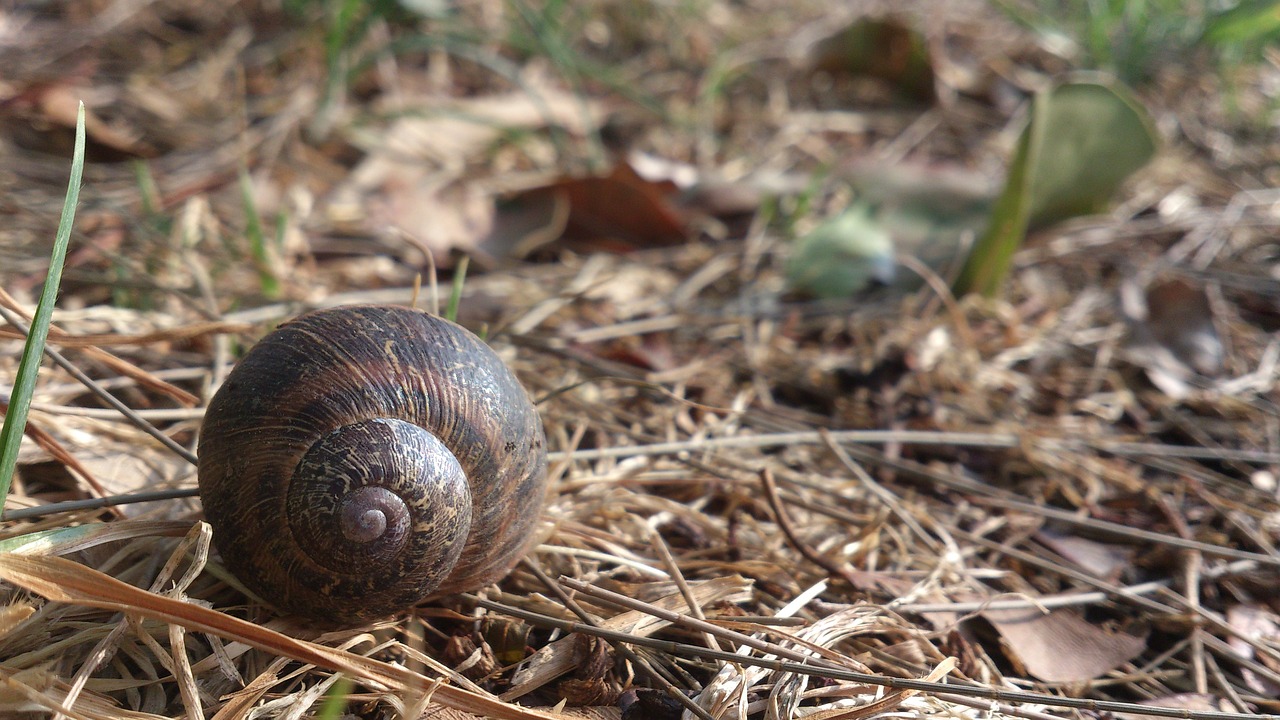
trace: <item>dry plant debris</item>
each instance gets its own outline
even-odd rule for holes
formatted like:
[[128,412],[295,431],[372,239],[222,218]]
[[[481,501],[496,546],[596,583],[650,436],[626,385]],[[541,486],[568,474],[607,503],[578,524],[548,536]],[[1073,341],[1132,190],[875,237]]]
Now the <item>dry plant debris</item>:
[[[1048,229],[1028,240],[999,299],[957,298],[934,276],[919,291],[813,303],[784,292],[789,242],[840,212],[875,177],[989,179],[1008,156],[1028,92],[1078,61],[988,3],[640,3],[298,3],[91,0],[0,9],[0,307],[0,410],[4,406],[65,184],[69,106],[87,100],[91,157],[51,345],[101,388],[90,392],[65,366],[45,363],[0,534],[0,715],[86,718],[429,717],[739,718],[1056,717],[1235,717],[1280,714],[1280,339],[1280,193],[1273,107],[1279,58],[1223,69],[1196,57],[1162,68],[1140,91],[1167,145],[1110,214]],[[460,322],[483,331],[539,401],[551,445],[553,486],[537,549],[503,583],[354,630],[323,632],[256,604],[222,569],[200,516],[190,455],[204,404],[240,351],[277,322],[307,308],[363,301],[428,303],[439,293],[415,284],[449,270],[462,253],[478,260],[463,289]],[[879,17],[889,51],[919,32],[928,45],[863,77],[832,66],[831,39],[858,17]],[[149,502],[103,506],[95,497],[142,494]],[[127,412],[102,405],[98,392],[116,396]]]

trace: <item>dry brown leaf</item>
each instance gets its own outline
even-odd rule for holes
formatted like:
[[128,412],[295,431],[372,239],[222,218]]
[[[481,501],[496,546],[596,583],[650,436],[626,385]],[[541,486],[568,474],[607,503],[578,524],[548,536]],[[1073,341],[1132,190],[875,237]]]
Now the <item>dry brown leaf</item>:
[[415,240],[417,244],[429,250],[439,266],[448,266],[447,259],[451,250],[467,252],[475,248],[492,230],[494,223],[494,205],[490,196],[473,185],[458,183],[439,185],[429,179],[402,184],[405,178],[388,180],[381,192],[370,199],[370,214],[381,223],[396,228]]
[[[111,125],[100,119],[91,111],[86,109],[85,118],[85,128],[86,136],[95,142],[129,156],[147,157],[155,155],[155,150],[142,141],[137,132]],[[76,126],[78,109],[82,93],[69,86],[60,84],[45,87],[38,95],[38,110],[49,120],[65,127],[72,128]]]
[[[94,475],[109,495],[124,494],[176,487],[181,479],[192,474],[193,468],[187,461],[154,444],[115,442],[91,450],[77,451],[76,456],[82,465]],[[156,505],[149,503],[132,503],[120,509],[127,517],[155,511]]]
[[1097,678],[1134,658],[1146,648],[1146,639],[1120,632],[1110,632],[1087,622],[1073,611],[1060,609],[1047,613],[1032,608],[1024,610],[988,610],[981,613],[999,632],[1007,652],[1033,676],[1049,682],[1081,682]]
[[1049,529],[1043,529],[1035,534],[1035,538],[1065,558],[1096,577],[1108,580],[1115,580],[1122,571],[1130,566],[1133,553],[1132,548],[1099,542]]
[[706,174],[693,164],[677,161],[640,151],[633,151],[627,155],[627,164],[642,178],[649,183],[664,183],[679,189],[678,206],[691,215],[728,219],[755,214],[767,198],[801,192],[812,179],[798,174],[790,176],[763,171],[757,172],[748,177],[729,180]]
[[567,226],[571,209],[568,197],[557,194],[530,192],[503,199],[497,206],[490,232],[479,244],[488,261],[498,257],[523,258],[561,238]]
[[462,180],[473,163],[503,135],[513,129],[532,130],[555,125],[579,136],[597,127],[602,117],[598,106],[536,78],[527,78],[524,91],[445,102],[430,100],[431,116],[402,116],[387,129],[363,140],[370,149],[368,156],[353,170],[348,181],[334,191],[325,209],[329,221],[343,230],[376,234],[391,227],[409,235],[431,250],[439,264],[444,265],[450,249],[470,251],[493,229],[493,201],[489,194]]
[[[83,88],[64,82],[32,84],[1,105],[0,112],[12,116],[24,126],[19,134],[29,139],[25,144],[45,152],[71,155],[72,130],[76,127],[79,104],[87,93]],[[86,107],[85,117],[86,157],[91,161],[115,162],[129,159],[153,157],[157,154],[156,149],[142,140],[138,131],[118,123],[108,123]]]
[[[556,217],[553,209],[560,203],[567,203],[568,209],[562,240],[579,250],[625,252],[644,248],[670,246],[684,242],[688,237],[687,221],[674,202],[675,186],[669,182],[651,182],[641,177],[627,163],[620,163],[607,175],[563,178],[546,186],[523,191],[510,201],[510,207],[519,207],[522,214],[530,214],[529,206],[542,205],[549,209],[541,214],[549,218]],[[494,239],[495,244],[510,245],[509,240]],[[532,250],[525,243],[516,246]]]
[[547,80],[529,79],[524,90],[481,97],[442,101],[438,98],[424,99],[422,106],[430,115],[404,115],[386,129],[366,138],[373,147],[369,157],[355,169],[352,181],[364,189],[376,187],[391,167],[408,162],[433,171],[461,169],[470,161],[486,151],[497,138],[513,129],[529,130],[552,126],[559,127],[576,136],[582,136],[599,126],[601,115],[598,104],[552,86]]
[[[112,495],[174,487],[193,472],[190,463],[146,437],[139,429],[121,423],[83,417],[50,413],[42,409],[34,409],[31,415],[33,425],[45,430],[56,446],[47,446],[43,443],[24,443],[21,463],[39,462],[45,457],[52,457],[76,471],[85,473],[96,481],[95,492]],[[140,508],[127,508],[130,515],[151,510],[155,505],[145,504]]]

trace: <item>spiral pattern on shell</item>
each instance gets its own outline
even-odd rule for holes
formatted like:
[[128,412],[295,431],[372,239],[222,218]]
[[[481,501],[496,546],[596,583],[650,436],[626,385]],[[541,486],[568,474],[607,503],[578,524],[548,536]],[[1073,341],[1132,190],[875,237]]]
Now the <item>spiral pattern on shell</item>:
[[199,439],[199,481],[205,515],[225,565],[250,590],[277,608],[339,626],[395,613],[428,598],[478,588],[502,577],[529,546],[545,497],[545,439],[538,414],[513,374],[484,342],[457,325],[424,312],[396,306],[348,306],[301,315],[260,340],[235,367],[209,405]]

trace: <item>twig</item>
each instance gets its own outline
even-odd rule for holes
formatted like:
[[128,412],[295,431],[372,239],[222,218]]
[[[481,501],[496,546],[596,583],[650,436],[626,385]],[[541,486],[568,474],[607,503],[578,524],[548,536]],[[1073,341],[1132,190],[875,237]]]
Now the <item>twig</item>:
[[[716,660],[829,679],[868,684],[896,689],[910,689],[933,693],[937,697],[950,700],[952,696],[984,699],[998,703],[1025,703],[1112,713],[1125,713],[1192,720],[1280,720],[1280,714],[1248,714],[1141,705],[1133,703],[1054,696],[1028,692],[1003,690],[973,685],[957,685],[889,677],[826,666],[825,661],[809,657],[803,662],[747,656],[664,640],[636,636],[577,623],[478,598],[473,599],[481,607],[522,619],[536,625],[597,636],[626,643],[640,645],[685,657]],[[983,707],[992,712],[1008,712],[1009,708],[997,708],[988,703]]]
[[[815,445],[825,442],[819,432],[804,431],[717,438],[581,450],[569,454],[549,453],[551,461],[567,460],[580,460],[587,461],[610,458],[662,455],[725,449],[760,448],[799,445]],[[855,431],[836,431],[828,433],[836,443],[900,443],[918,445],[946,445],[995,448],[1015,448],[1020,442],[1016,435],[999,433],[961,433],[918,431],[859,430]]]
[[1068,449],[1082,445],[1102,452],[1120,456],[1149,456],[1165,458],[1180,458],[1221,461],[1236,461],[1263,464],[1280,463],[1280,452],[1271,452],[1260,450],[1233,448],[1209,448],[1197,446],[1167,445],[1156,443],[1117,442],[1100,439],[1084,441],[1080,443],[1067,443],[1059,441],[1045,441],[1047,447],[1058,446],[1063,449]]
[[[166,447],[194,465],[198,463],[195,454],[173,440],[139,416],[130,408],[100,385],[54,349],[46,347],[44,353],[106,403],[110,405],[138,428],[154,438]],[[10,324],[17,328],[24,334],[29,332],[29,328],[17,314],[0,305],[0,312]]]
[[[25,429],[25,434],[39,446],[52,456],[54,460],[65,465],[72,475],[81,478],[91,491],[99,497],[105,496],[107,490],[91,471],[87,468],[68,450],[55,438],[38,424],[29,422]],[[10,407],[6,401],[0,403],[0,412],[8,412]],[[122,519],[123,515],[118,509],[111,512],[118,518]]]
[[[648,675],[662,687],[666,693],[691,712],[704,720],[714,720],[708,713],[683,692],[668,678],[655,667],[624,644],[607,640],[616,650]],[[584,623],[596,627],[589,614],[553,580],[548,576],[530,559],[526,558],[523,565],[532,572],[547,589],[551,592]]]
[[29,519],[64,512],[98,509],[134,503],[193,497],[198,496],[200,490],[194,488],[187,488],[133,493],[80,500],[58,502],[39,506],[9,510],[5,512],[5,520]]
[[836,440],[833,433],[823,430],[818,430],[823,442],[837,458],[868,490],[872,494],[906,525],[928,548],[935,557],[941,552],[937,542],[913,516],[904,509],[900,499],[873,479],[868,472],[852,459]]
[[[70,416],[110,421],[121,419],[120,411],[110,408],[96,408],[60,405],[33,401],[30,408],[49,414]],[[136,409],[132,411],[135,416],[145,421],[180,421],[201,419],[205,411],[201,408],[157,408],[155,409]],[[9,402],[11,395],[4,390],[0,390],[0,402]]]
[[[992,601],[915,603],[896,605],[893,610],[900,613],[927,613],[942,612],[969,613],[990,610],[1021,610],[1037,608],[1056,608],[1098,604],[1118,596],[1128,598],[1132,596],[1151,594],[1167,588],[1172,584],[1172,580],[1164,579],[1126,586],[1117,586],[1118,593],[1102,591],[1081,593],[1077,592],[1037,597],[1033,600],[996,600]],[[1241,573],[1256,569],[1257,565],[1252,561],[1236,561],[1228,564],[1207,569],[1203,574],[1206,579],[1215,580],[1229,575]],[[992,544],[1002,552],[1008,552],[1010,548]]]
[[988,505],[1031,514],[1083,527],[1106,534],[1145,541],[1200,552],[1207,556],[1255,561],[1270,566],[1280,566],[1280,556],[1267,555],[1255,552],[1245,551],[1135,528],[1124,525],[1082,516],[1074,512],[1061,510],[1026,502],[992,497],[972,499],[975,504]]
[[[658,554],[684,600],[691,614],[699,620],[706,620],[701,607],[669,548],[659,532],[651,525],[649,531],[650,544]],[[720,649],[714,634],[704,633],[704,637],[709,647]]]
[[760,470],[759,475],[767,499],[773,511],[778,525],[792,545],[808,560],[833,575],[841,577],[852,587],[857,587],[858,583],[849,571],[816,552],[799,538],[778,494],[778,490],[770,469],[766,467]]

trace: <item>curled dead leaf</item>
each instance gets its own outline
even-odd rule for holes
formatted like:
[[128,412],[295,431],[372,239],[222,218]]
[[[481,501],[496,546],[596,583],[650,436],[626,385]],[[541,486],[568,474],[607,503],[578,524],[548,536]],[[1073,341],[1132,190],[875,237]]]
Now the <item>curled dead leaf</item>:
[[561,178],[549,184],[520,192],[503,203],[494,227],[503,231],[487,237],[481,246],[492,256],[512,255],[519,258],[559,240],[575,250],[625,252],[645,248],[670,246],[684,242],[689,235],[686,218],[676,205],[676,186],[669,182],[652,182],[644,179],[624,162],[605,175]]
[[1024,610],[988,610],[980,614],[999,631],[1006,652],[1036,678],[1050,682],[1082,682],[1099,677],[1138,656],[1146,647],[1146,639],[1121,632],[1112,632],[1086,621],[1073,611],[1062,609],[1044,613],[1034,607]]

